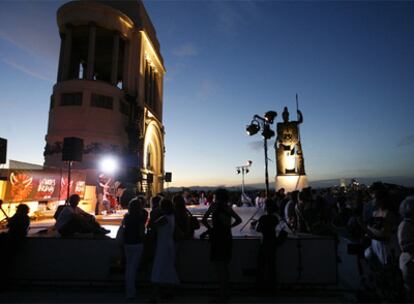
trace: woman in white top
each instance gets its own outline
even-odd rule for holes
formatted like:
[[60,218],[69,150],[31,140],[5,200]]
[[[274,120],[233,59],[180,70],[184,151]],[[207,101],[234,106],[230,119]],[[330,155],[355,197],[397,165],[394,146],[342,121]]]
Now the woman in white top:
[[151,282],[155,284],[153,297],[155,301],[161,286],[164,286],[166,292],[163,296],[172,296],[171,292],[174,285],[180,284],[175,267],[175,243],[173,237],[175,225],[175,218],[173,210],[173,205],[171,201],[172,200],[164,199],[160,202],[161,211],[161,215],[154,223],[157,231],[156,248],[153,266],[151,276]]

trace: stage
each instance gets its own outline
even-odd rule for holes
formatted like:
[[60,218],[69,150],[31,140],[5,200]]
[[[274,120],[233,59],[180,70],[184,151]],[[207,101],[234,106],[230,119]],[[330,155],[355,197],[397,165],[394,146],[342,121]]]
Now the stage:
[[[119,246],[114,238],[125,211],[114,214],[98,216],[98,221],[106,228],[111,230],[109,237],[97,239],[89,235],[63,239],[50,229],[54,224],[54,220],[48,219],[32,222],[29,235],[17,258],[19,262],[14,273],[14,279],[43,282],[50,281],[99,282],[118,281],[123,279],[122,273],[116,271],[122,253]],[[334,285],[338,284],[337,267],[337,241],[331,237],[290,233],[287,240],[279,246],[275,257],[277,266],[277,280],[279,284]],[[233,256],[230,266],[232,283],[254,283],[256,279],[258,256],[260,245],[260,235],[250,225],[250,218],[258,219],[264,211],[253,207],[235,207],[234,210],[240,215],[243,220],[242,224],[233,229]],[[206,228],[201,228],[196,231],[195,239],[181,242],[177,248],[177,270],[182,283],[215,283],[216,279],[212,266],[209,260],[209,240],[200,240],[199,236]],[[189,208],[192,213],[198,217],[203,215],[207,208],[193,206]],[[139,271],[142,281],[149,281],[149,265]]]

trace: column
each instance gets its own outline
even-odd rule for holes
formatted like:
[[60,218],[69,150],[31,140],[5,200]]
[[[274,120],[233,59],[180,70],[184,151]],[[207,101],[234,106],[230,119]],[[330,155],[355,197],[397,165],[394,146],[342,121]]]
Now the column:
[[112,60],[111,79],[111,84],[115,86],[117,85],[118,79],[118,70],[119,50],[119,43],[120,37],[118,33],[114,33],[113,41]]
[[60,47],[59,60],[57,76],[57,82],[60,82],[62,79],[62,69],[64,52],[65,34],[61,32],[59,33],[60,35],[61,40]]
[[63,57],[61,71],[61,75],[60,79],[63,81],[67,80],[69,75],[69,70],[71,54],[72,42],[72,27],[68,25],[67,24],[64,36],[64,44]]
[[89,38],[88,51],[87,68],[86,75],[86,79],[91,80],[93,80],[94,69],[95,57],[95,49],[96,31],[96,27],[94,23],[90,23],[89,28]]
[[122,89],[126,92],[128,91],[129,85],[129,48],[131,47],[131,43],[127,40],[124,40],[124,51],[123,68],[122,87]]
[[150,87],[150,102],[152,110],[152,112],[155,112],[155,92],[155,68],[151,66]]

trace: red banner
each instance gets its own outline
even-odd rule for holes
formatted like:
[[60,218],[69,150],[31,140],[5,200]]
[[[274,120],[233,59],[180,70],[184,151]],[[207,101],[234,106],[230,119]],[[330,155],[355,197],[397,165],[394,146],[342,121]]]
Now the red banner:
[[[3,176],[7,176],[7,183],[4,201],[9,202],[42,201],[53,200],[61,200],[66,199],[67,195],[68,185],[67,172],[58,170],[15,170],[9,169],[7,170],[2,170]],[[85,179],[86,177],[84,173],[73,171],[71,173],[70,194],[76,193],[83,198],[85,190]]]

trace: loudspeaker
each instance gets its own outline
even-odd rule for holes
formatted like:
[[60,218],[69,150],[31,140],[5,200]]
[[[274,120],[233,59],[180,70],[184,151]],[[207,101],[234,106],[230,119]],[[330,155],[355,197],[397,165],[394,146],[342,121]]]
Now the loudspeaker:
[[74,137],[65,137],[64,139],[62,153],[62,161],[76,161],[80,162],[82,161],[83,151],[83,139]]
[[172,180],[172,173],[170,172],[166,172],[165,175],[165,182],[171,182]]
[[147,183],[153,183],[153,174],[149,173],[147,175],[146,181],[147,179]]
[[6,163],[7,149],[7,139],[1,138],[0,139],[0,164],[4,164]]

